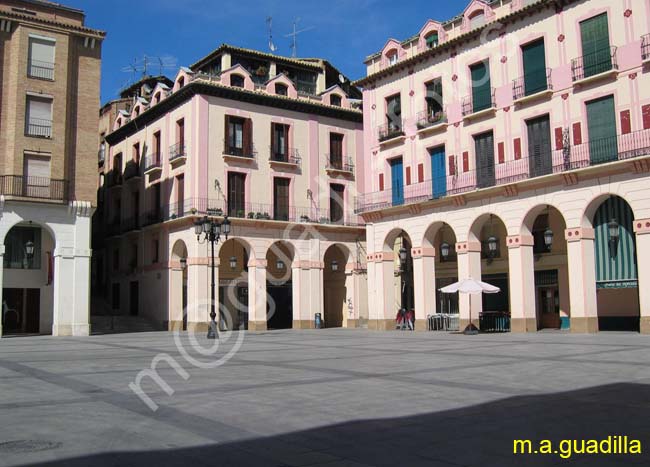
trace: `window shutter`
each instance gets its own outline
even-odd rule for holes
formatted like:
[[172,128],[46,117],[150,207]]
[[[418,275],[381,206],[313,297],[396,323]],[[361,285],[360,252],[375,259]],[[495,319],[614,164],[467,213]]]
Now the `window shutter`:
[[573,130],[573,143],[574,145],[578,145],[582,144],[581,123],[577,122],[572,125]]
[[253,152],[252,141],[252,119],[248,118],[244,120],[243,137],[243,146],[246,156],[250,156]]
[[468,172],[469,170],[469,153],[466,151],[462,154],[463,160],[462,162],[463,164],[463,172]]
[[284,151],[285,157],[289,157],[289,125],[283,125],[284,135]]
[[52,100],[33,96],[29,96],[28,99],[29,103],[28,108],[29,118],[34,119],[52,121]]
[[449,174],[452,176],[456,175],[455,162],[454,156],[452,155],[451,154],[448,158],[449,164]]
[[516,138],[514,141],[514,154],[515,160],[517,160],[521,159],[522,155],[521,140],[520,138]]
[[642,110],[643,128],[646,129],[650,129],[650,104],[642,106]]
[[505,146],[504,142],[499,142],[498,145],[498,163],[501,164],[505,162]]
[[54,64],[55,50],[55,43],[51,41],[44,40],[35,38],[29,38],[30,52],[30,60],[32,63],[37,62],[50,64]]
[[50,179],[50,157],[42,157],[30,155],[25,155],[25,175],[29,178],[35,177],[33,178]]
[[410,185],[411,183],[411,168],[412,167],[408,166],[406,168],[406,185]]
[[418,182],[420,183],[424,182],[424,168],[422,163],[421,163],[419,164],[418,165]]
[[631,133],[631,131],[630,110],[625,110],[620,113],[621,127],[622,134],[627,134]]
[[230,117],[227,115],[225,115],[224,122],[225,122],[224,133],[224,153],[228,153],[229,149],[230,137],[229,131],[230,127],[229,123]]
[[563,130],[561,127],[557,127],[556,129],[555,127],[555,141],[556,149],[561,151],[564,147],[564,141],[563,143],[564,138],[563,134]]
[[379,191],[383,191],[384,189],[384,175],[385,174],[381,173],[379,175]]

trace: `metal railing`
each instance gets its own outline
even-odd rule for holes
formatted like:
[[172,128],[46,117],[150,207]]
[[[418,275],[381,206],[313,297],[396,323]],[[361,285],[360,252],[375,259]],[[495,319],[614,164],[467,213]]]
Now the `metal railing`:
[[225,155],[246,158],[251,159],[255,159],[257,155],[254,145],[250,144],[250,148],[240,147],[233,146],[226,141],[224,141],[224,145],[223,154]]
[[513,81],[512,89],[513,93],[513,99],[516,100],[532,95],[545,91],[553,89],[551,77],[552,73],[551,69],[547,68],[545,71],[541,71],[534,73],[530,73],[514,80]]
[[546,175],[563,173],[596,165],[650,155],[650,129],[604,138],[596,138],[580,144],[550,151],[538,157],[527,157],[516,160],[510,160],[500,164],[496,163],[463,171],[455,160],[453,165],[455,173],[451,175],[444,175],[418,183],[405,186],[397,190],[391,188],[380,191],[362,194],[355,198],[355,213],[361,213],[446,197],[490,187],[509,184]]
[[424,129],[436,125],[447,122],[447,116],[445,112],[441,110],[437,111],[425,111],[421,112],[416,115],[416,125],[418,129]]
[[123,177],[125,181],[139,177],[141,176],[140,168],[140,164],[133,160],[131,160],[126,163],[124,171]]
[[647,35],[642,36],[641,48],[642,58],[643,61],[650,59],[650,34],[645,34]]
[[577,81],[612,70],[618,70],[617,53],[617,46],[608,47],[572,60],[572,72],[573,82]]
[[109,188],[117,187],[122,185],[123,181],[123,177],[122,173],[114,169],[107,173],[105,180],[105,185]]
[[483,332],[495,333],[504,332],[510,332],[511,328],[511,318],[509,312],[500,312],[486,311],[479,314],[479,329]]
[[301,165],[301,157],[298,148],[289,148],[285,150],[279,150],[276,148],[270,147],[270,161],[287,163],[297,165]]
[[182,158],[186,158],[187,157],[185,144],[180,142],[173,145],[169,147],[169,161],[172,162]]
[[47,178],[18,175],[0,175],[0,194],[7,196],[12,196],[59,201],[64,201],[68,200],[68,181]]
[[403,123],[401,119],[397,120],[394,120],[379,126],[377,132],[378,130],[378,140],[381,142],[400,136],[404,136],[405,134],[403,130]]
[[462,115],[465,117],[481,111],[496,107],[495,88],[490,88],[490,89],[475,91],[469,96],[465,97],[462,101]]
[[49,80],[54,80],[54,63],[50,62],[41,61],[32,59],[28,64],[28,76],[34,78]]
[[98,149],[98,166],[103,166],[105,161],[105,147],[103,144],[100,147],[99,151]]
[[144,160],[144,171],[147,172],[153,169],[160,168],[162,167],[161,156],[159,153],[153,153],[145,155]]
[[25,130],[25,134],[28,136],[32,136],[46,138],[52,138],[52,119],[43,119],[30,117],[27,122]]
[[344,172],[348,172],[354,174],[354,170],[355,166],[351,157],[343,157],[339,155],[333,156],[330,154],[325,154],[326,162],[325,168],[328,170],[335,170]]

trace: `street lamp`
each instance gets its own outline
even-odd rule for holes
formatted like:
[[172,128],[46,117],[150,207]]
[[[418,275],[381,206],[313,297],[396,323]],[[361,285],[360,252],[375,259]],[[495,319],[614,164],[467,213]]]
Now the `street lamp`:
[[450,251],[450,247],[449,243],[445,242],[444,242],[440,245],[440,249],[442,260],[444,261],[448,258]]
[[613,219],[608,223],[609,241],[610,256],[615,259],[617,255],[618,245],[620,236],[619,225],[615,218],[611,218]]
[[221,223],[208,218],[208,216],[204,216],[204,218],[195,222],[195,231],[199,245],[210,241],[211,247],[211,308],[210,315],[211,321],[207,336],[208,339],[218,339],[218,327],[215,320],[216,316],[215,305],[215,244],[219,243],[222,233],[227,241],[230,230],[230,222],[227,215]]
[[25,251],[27,258],[31,260],[33,258],[34,252],[34,244],[32,241],[28,241],[25,245]]
[[335,272],[338,271],[338,262],[336,260],[332,260],[331,265],[331,270]]
[[402,264],[406,263],[407,256],[407,252],[406,248],[402,247],[399,250],[399,255],[400,261]]
[[187,268],[187,258],[183,257],[184,258],[180,258],[180,261],[181,269],[184,270]]
[[235,256],[231,256],[229,260],[230,269],[234,271],[237,267],[237,259]]
[[276,263],[276,266],[277,270],[284,270],[285,266],[285,264],[282,260],[278,259]]
[[554,235],[553,231],[552,231],[549,226],[544,232],[543,234],[544,240],[545,245],[548,251],[550,251],[552,246]]
[[488,239],[488,254],[490,258],[492,258],[496,257],[498,244],[498,239],[494,236],[490,236]]

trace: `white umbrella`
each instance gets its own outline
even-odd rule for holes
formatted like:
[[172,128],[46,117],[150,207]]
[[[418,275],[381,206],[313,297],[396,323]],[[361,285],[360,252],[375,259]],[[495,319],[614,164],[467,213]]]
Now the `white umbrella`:
[[[500,288],[484,282],[476,280],[471,277],[449,285],[440,289],[439,290],[443,293],[449,294],[459,292],[457,293],[472,294],[480,294],[484,293],[493,294],[500,292]],[[475,334],[472,330],[471,301],[470,302],[469,324],[464,332],[467,334]]]

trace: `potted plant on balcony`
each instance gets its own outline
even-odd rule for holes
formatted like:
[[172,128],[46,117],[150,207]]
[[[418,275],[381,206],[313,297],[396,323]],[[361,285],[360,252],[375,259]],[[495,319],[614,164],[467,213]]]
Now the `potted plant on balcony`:
[[301,215],[300,217],[300,221],[304,223],[309,223],[310,221],[310,220],[309,216],[305,215]]
[[247,219],[254,219],[255,217],[255,213],[251,211],[252,212],[249,212],[247,217],[249,218]]
[[199,211],[194,207],[193,206],[190,210],[190,211],[192,215],[197,215],[195,214]]
[[243,210],[237,210],[236,212],[236,216],[234,217],[243,218],[245,217],[245,211]]

